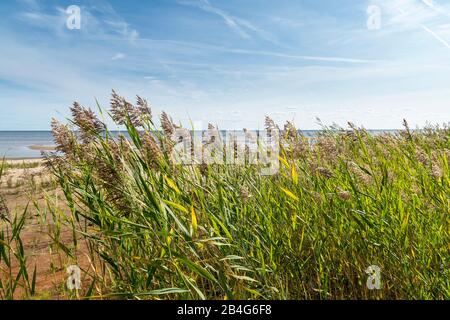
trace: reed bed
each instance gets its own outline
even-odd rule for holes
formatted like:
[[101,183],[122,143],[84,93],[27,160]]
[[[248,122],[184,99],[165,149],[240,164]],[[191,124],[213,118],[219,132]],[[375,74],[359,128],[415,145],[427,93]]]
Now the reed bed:
[[[392,134],[373,135],[351,124],[349,130],[325,126],[313,143],[289,122],[283,128],[279,145],[279,169],[274,175],[261,175],[261,165],[243,163],[239,165],[198,163],[186,165],[176,163],[171,156],[174,145],[171,136],[178,127],[165,112],[160,117],[160,127],[154,120],[147,102],[139,97],[135,106],[113,91],[110,112],[98,107],[103,118],[110,117],[116,124],[125,126],[128,136],[117,139],[94,112],[75,103],[71,109],[73,118],[65,125],[53,119],[52,126],[58,153],[46,154],[46,162],[64,193],[70,215],[57,213],[57,208],[48,207],[56,226],[65,225],[73,231],[73,244],[59,243],[57,228],[51,239],[76,263],[80,241],[86,244],[90,267],[83,269],[83,287],[75,297],[82,298],[173,299],[450,299],[450,177],[449,170],[450,148],[450,128],[446,125],[411,131],[405,121],[405,130]],[[371,291],[367,286],[367,268],[372,265],[380,266],[381,289]],[[276,129],[276,124],[268,117],[265,124],[269,132]],[[218,130],[210,124],[209,130]]]
[[[24,244],[21,236],[25,228],[26,220],[29,215],[28,207],[19,213],[10,211],[2,194],[0,192],[0,300],[10,300],[16,298],[19,293],[21,297],[30,297],[36,294],[36,266],[32,267],[28,261],[28,257],[24,249]],[[0,183],[4,170],[5,160],[0,163]]]

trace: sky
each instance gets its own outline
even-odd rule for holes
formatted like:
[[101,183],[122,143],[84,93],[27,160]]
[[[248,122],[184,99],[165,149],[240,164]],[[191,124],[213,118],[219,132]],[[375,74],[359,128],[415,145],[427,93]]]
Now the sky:
[[[412,127],[450,122],[450,3],[446,0],[192,0],[85,0],[81,1],[27,0],[1,0],[0,5],[0,130],[49,130],[51,116],[64,120],[73,101],[97,109],[96,99],[103,108],[108,108],[111,88],[133,102],[137,94],[147,99],[156,115],[163,110],[188,127],[190,121],[206,126],[209,121],[223,129],[262,128],[266,114],[281,125],[287,120],[292,121],[301,129],[319,129],[318,117],[325,125],[337,124],[345,128],[348,121],[369,129],[393,129],[401,127],[404,117]],[[79,6],[80,28],[73,28],[75,19],[67,10],[69,6]]]

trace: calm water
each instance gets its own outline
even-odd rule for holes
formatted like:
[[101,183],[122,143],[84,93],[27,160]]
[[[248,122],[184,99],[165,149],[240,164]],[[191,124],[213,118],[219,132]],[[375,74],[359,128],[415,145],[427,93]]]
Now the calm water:
[[[0,158],[4,156],[7,158],[38,158],[41,156],[41,152],[37,150],[31,150],[30,146],[54,146],[53,138],[50,131],[0,131]],[[302,131],[305,135],[313,137],[319,131],[311,130]],[[374,134],[385,132],[392,132],[396,130],[371,130],[370,132]]]
[[54,146],[53,139],[51,132],[47,131],[0,131],[0,157],[6,156],[8,158],[36,158],[40,157],[41,153],[40,151],[30,149],[30,146],[36,145],[43,146]]

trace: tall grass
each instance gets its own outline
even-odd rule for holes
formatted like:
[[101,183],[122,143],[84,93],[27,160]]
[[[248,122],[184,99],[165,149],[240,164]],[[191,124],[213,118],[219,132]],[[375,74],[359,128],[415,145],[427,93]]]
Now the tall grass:
[[[450,211],[450,130],[447,126],[411,131],[405,122],[405,130],[396,134],[373,135],[352,125],[348,131],[337,128],[325,128],[313,143],[287,122],[280,145],[280,170],[272,176],[262,176],[259,165],[183,165],[173,163],[170,155],[173,145],[169,137],[177,127],[165,113],[161,116],[162,131],[153,121],[146,101],[139,98],[136,107],[113,92],[111,113],[101,112],[126,128],[130,138],[116,139],[92,111],[75,104],[72,110],[73,118],[67,126],[53,120],[53,130],[59,153],[48,156],[47,162],[60,184],[71,212],[65,223],[74,230],[73,246],[64,246],[67,253],[73,255],[80,241],[86,241],[91,268],[87,269],[84,295],[90,297],[197,299],[439,299],[450,298],[450,257],[449,253]],[[377,264],[381,270],[381,290],[368,290],[366,268]],[[273,121],[266,119],[267,129],[274,129]]]
[[[30,274],[28,260],[24,248],[24,244],[21,235],[25,227],[26,218],[28,217],[28,208],[19,214],[10,211],[3,196],[0,193],[0,300],[7,299],[14,299],[18,297],[32,297],[36,292],[36,265]],[[0,182],[3,173],[5,160],[0,163]]]

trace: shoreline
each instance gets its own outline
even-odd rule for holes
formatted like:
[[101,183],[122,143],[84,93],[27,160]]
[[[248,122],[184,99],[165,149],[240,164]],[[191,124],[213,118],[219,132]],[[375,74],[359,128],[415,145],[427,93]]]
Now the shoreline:
[[36,151],[54,151],[56,150],[56,146],[40,145],[31,145],[26,147],[28,148],[28,149]]
[[[41,155],[31,156],[22,156],[24,157],[18,156],[11,156],[3,155],[5,156],[0,158],[0,162],[3,159],[8,162],[12,161],[16,162],[21,161],[25,161],[27,162],[41,160],[45,158]],[[34,151],[46,152],[47,151],[56,151],[56,147],[54,146],[42,145],[30,145],[25,147],[28,149]]]
[[5,157],[0,160],[0,163],[4,162],[12,164],[23,163],[28,163],[41,162],[45,159],[42,157],[10,157],[12,158]]

